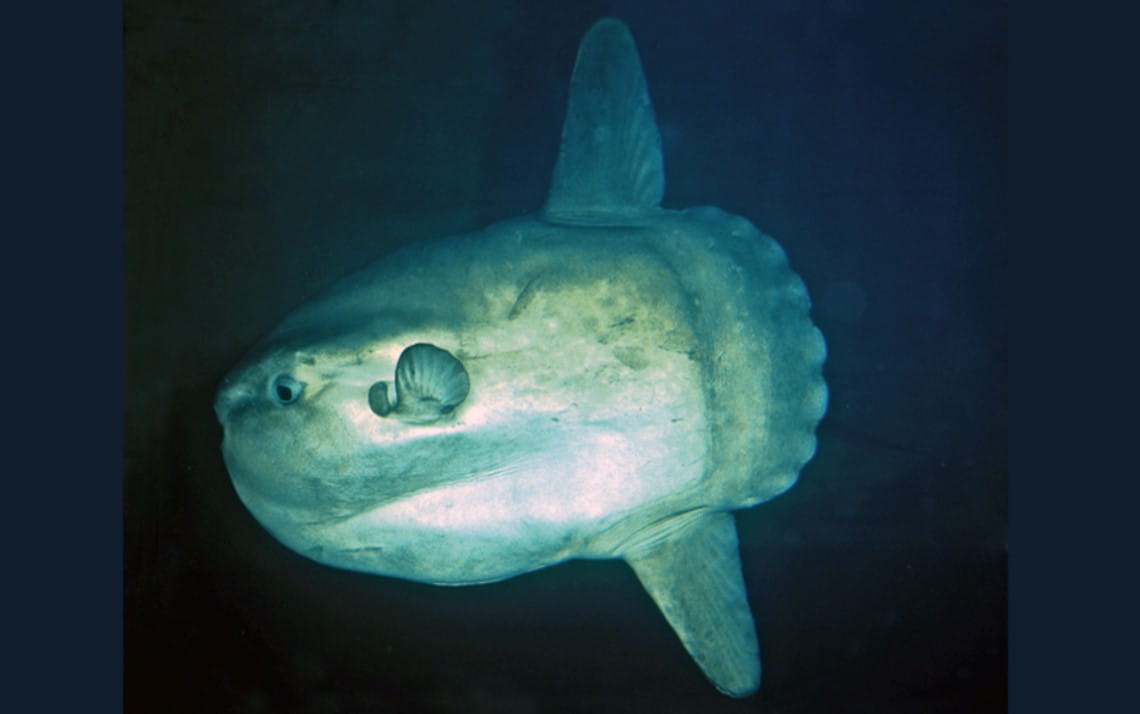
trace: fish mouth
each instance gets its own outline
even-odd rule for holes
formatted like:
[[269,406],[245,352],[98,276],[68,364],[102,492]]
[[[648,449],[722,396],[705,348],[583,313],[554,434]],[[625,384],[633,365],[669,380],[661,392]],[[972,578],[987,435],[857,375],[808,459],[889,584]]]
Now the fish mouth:
[[223,381],[217,392],[213,406],[216,417],[223,426],[227,425],[231,413],[240,405],[248,401],[253,395],[248,385],[234,381],[227,377]]

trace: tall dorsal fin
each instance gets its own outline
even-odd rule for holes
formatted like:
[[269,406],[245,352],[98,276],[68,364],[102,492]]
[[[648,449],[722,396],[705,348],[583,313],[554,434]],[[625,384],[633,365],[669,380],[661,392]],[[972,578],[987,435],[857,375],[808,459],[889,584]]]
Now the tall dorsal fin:
[[660,137],[635,44],[629,31],[621,21],[611,18],[598,20],[585,35],[580,45],[572,77],[560,151],[545,209],[548,219],[560,222],[598,224],[626,224],[658,209],[664,190],[664,176]]

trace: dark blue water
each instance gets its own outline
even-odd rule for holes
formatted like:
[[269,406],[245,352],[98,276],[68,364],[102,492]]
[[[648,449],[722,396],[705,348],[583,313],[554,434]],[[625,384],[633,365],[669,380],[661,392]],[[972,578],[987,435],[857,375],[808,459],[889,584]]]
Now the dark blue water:
[[[453,3],[139,2],[125,3],[126,247],[125,699],[127,712],[538,712],[557,711],[1004,712],[1006,697],[1006,500],[1005,9],[1003,3],[714,2]],[[624,563],[573,563],[487,587],[445,589],[327,569],[289,552],[258,527],[237,500],[224,471],[211,404],[219,378],[255,340],[304,298],[398,245],[468,230],[541,207],[557,150],[569,74],[581,33],[605,14],[625,19],[638,44],[664,141],[667,208],[712,204],[746,217],[779,240],[813,296],[813,316],[827,339],[830,408],[819,430],[819,452],[789,493],[737,516],[744,571],[761,641],[765,681],[755,698],[731,701],[708,686]]]

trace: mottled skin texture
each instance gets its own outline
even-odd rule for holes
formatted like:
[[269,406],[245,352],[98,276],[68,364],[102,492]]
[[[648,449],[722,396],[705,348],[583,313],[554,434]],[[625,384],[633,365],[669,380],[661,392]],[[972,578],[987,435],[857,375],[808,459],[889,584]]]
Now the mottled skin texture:
[[[430,257],[416,251],[383,263],[281,327],[279,333],[294,336],[279,346],[270,336],[263,357],[231,381],[253,385],[285,371],[305,385],[301,400],[283,407],[256,394],[230,412],[224,450],[238,492],[263,523],[290,547],[330,564],[439,583],[463,584],[504,578],[571,557],[615,557],[621,544],[661,517],[654,504],[674,499],[701,479],[708,445],[704,393],[691,305],[671,267],[642,240],[647,232],[545,227],[536,222],[516,222],[452,241]],[[419,341],[445,347],[466,366],[472,386],[468,398],[449,416],[430,426],[378,418],[367,406],[367,392],[375,380],[393,375],[400,350]],[[319,319],[306,326],[306,314],[349,313],[355,300],[375,307],[379,324],[355,323],[351,334],[298,339],[324,327]],[[422,295],[412,307],[415,321],[397,322],[382,307],[393,301],[408,309],[410,293]],[[560,240],[559,233],[595,232],[596,239]],[[525,308],[514,309],[529,284]]]

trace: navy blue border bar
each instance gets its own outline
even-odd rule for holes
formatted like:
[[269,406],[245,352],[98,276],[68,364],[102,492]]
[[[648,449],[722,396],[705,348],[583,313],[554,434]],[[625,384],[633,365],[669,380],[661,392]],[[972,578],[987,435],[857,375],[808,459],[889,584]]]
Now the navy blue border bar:
[[1131,96],[1135,59],[1124,18],[1097,6],[1079,8],[1019,3],[1010,28],[1010,233],[1011,295],[1009,568],[1010,710],[1014,712],[1111,710],[1134,698],[1135,578],[1136,465],[1126,452],[1135,440],[1133,375],[1136,259],[1130,257],[1135,233],[1135,127],[1138,121]]
[[121,4],[74,2],[9,6],[4,12],[5,106],[5,217],[3,233],[6,252],[4,341],[7,415],[3,532],[7,635],[6,710],[122,712],[122,160]]

